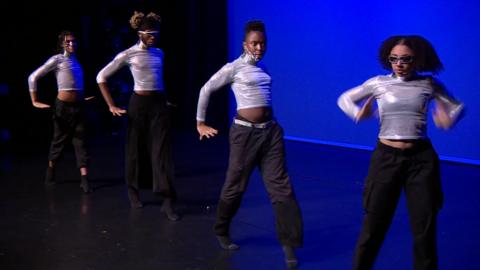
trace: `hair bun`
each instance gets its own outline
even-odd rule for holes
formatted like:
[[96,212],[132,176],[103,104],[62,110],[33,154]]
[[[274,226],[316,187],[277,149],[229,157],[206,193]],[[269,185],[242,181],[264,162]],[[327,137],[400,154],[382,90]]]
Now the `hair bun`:
[[134,11],[134,13],[132,17],[130,18],[129,22],[132,28],[135,30],[139,29],[143,22],[145,17],[144,13],[136,11]]

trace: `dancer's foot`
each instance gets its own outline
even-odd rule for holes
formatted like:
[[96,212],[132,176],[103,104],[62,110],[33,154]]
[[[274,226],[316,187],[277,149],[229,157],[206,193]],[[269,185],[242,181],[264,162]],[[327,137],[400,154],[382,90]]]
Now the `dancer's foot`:
[[83,175],[82,174],[81,179],[80,187],[85,194],[91,193],[92,191],[89,186],[88,180],[88,176],[87,175]]
[[281,247],[283,251],[285,256],[285,262],[288,269],[296,269],[298,264],[298,260],[295,254],[294,248],[290,246],[285,245]]
[[170,221],[177,221],[181,218],[180,217],[174,210],[172,201],[170,198],[166,198],[168,199],[165,199],[161,208],[160,211],[165,214]]
[[136,209],[144,207],[141,201],[140,202],[138,190],[132,187],[128,187],[128,192],[127,190],[129,200],[131,207],[131,208]]
[[47,167],[45,179],[45,186],[50,187],[54,185],[55,185],[55,171],[54,167],[49,167],[51,166]]
[[229,237],[230,236],[221,236],[217,235],[216,237],[220,246],[224,249],[227,250],[235,250],[239,249],[239,246],[237,244],[233,243]]

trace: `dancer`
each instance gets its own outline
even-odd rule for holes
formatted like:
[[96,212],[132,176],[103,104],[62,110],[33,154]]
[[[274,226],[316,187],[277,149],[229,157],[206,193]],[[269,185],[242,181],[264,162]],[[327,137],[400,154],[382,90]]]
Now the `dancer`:
[[371,116],[373,100],[377,101],[380,120],[380,130],[378,143],[372,155],[364,192],[363,204],[365,209],[365,216],[355,252],[354,269],[371,269],[392,220],[402,189],[405,191],[414,243],[414,269],[437,269],[436,226],[438,212],[442,206],[443,198],[441,187],[438,156],[426,134],[428,102],[435,100],[436,107],[433,113],[434,122],[439,128],[448,129],[456,122],[463,108],[462,104],[451,97],[440,82],[431,75],[443,70],[443,66],[431,43],[421,36],[392,36],[384,41],[379,50],[380,62],[384,68],[394,72],[389,75],[382,75],[371,78],[361,85],[345,92],[338,99],[338,106],[356,122]]
[[[135,11],[130,20],[131,27],[137,31],[139,39],[137,43],[128,49],[119,53],[113,60],[98,73],[97,82],[111,113],[116,117],[128,113],[128,122],[126,144],[126,181],[131,208],[139,208],[144,207],[139,197],[139,178],[146,175],[144,164],[151,168],[153,181],[153,193],[164,196],[164,201],[161,209],[171,221],[175,221],[179,219],[173,208],[173,203],[176,197],[175,189],[173,185],[174,171],[171,144],[171,123],[168,103],[164,89],[163,72],[163,51],[155,46],[159,39],[160,17],[152,12],[147,15]],[[107,79],[123,66],[129,67],[134,79],[134,91],[129,102],[128,112],[116,106],[111,96],[107,82]]]
[[55,166],[63,151],[67,140],[71,139],[75,150],[77,165],[80,170],[81,178],[80,186],[84,193],[91,192],[88,182],[88,164],[89,158],[86,146],[85,130],[83,72],[80,64],[75,55],[77,48],[77,42],[74,34],[70,31],[62,31],[58,38],[58,48],[59,54],[53,56],[44,64],[36,70],[29,76],[28,81],[31,100],[34,107],[41,109],[47,109],[51,106],[40,101],[37,95],[37,81],[46,74],[51,71],[55,71],[58,89],[57,99],[56,97],[53,119],[54,125],[54,132],[51,144],[45,183],[48,186],[55,184]]
[[217,130],[205,124],[206,110],[211,93],[230,83],[237,102],[237,112],[230,130],[230,151],[229,164],[225,182],[223,186],[218,205],[215,233],[221,247],[228,250],[233,250],[239,247],[231,241],[229,229],[231,221],[239,207],[251,174],[255,166],[259,167],[276,216],[276,226],[278,237],[283,249],[288,268],[297,266],[297,259],[293,248],[302,246],[303,239],[303,224],[300,210],[291,185],[286,166],[282,128],[274,118],[271,103],[271,77],[260,62],[266,51],[266,35],[264,23],[260,21],[249,21],[245,27],[245,37],[243,43],[244,53],[234,61],[223,66],[200,90],[197,113],[197,129],[201,137],[211,138],[217,134]]

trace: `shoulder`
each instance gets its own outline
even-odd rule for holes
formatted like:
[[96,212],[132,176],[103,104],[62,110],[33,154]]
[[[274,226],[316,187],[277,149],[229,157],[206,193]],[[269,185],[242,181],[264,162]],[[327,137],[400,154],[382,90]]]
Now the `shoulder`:
[[132,54],[135,50],[135,46],[133,46],[120,52],[114,57],[115,60],[120,59],[125,58]]
[[391,75],[378,75],[373,77],[372,77],[366,80],[363,84],[363,86],[373,86],[379,83],[390,81],[392,80],[392,79]]
[[162,49],[157,47],[153,47],[152,49],[151,47],[151,50],[159,54],[163,55],[164,53]]
[[427,81],[434,91],[439,92],[446,92],[446,87],[444,83],[437,78],[432,76],[425,76],[425,80]]
[[49,62],[59,62],[65,59],[65,56],[62,54],[57,54],[52,56],[46,61]]
[[229,62],[223,65],[219,71],[221,71],[225,73],[233,73],[237,70],[238,66],[239,66],[237,61],[236,60],[232,62]]

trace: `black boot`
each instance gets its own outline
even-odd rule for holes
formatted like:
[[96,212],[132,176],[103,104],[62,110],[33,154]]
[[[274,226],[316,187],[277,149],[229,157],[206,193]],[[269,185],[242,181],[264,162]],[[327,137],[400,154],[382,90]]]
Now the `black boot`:
[[161,212],[165,213],[167,217],[170,221],[178,221],[180,218],[181,217],[177,214],[175,212],[173,208],[172,198],[165,198],[163,204],[161,208]]
[[80,188],[82,189],[85,194],[91,193],[93,191],[89,188],[88,177],[87,175],[81,175],[81,179]]
[[55,171],[54,167],[49,167],[51,166],[47,167],[45,179],[45,184],[47,187],[51,187],[51,186],[55,185]]
[[288,269],[296,269],[298,264],[298,262],[297,258],[295,254],[294,248],[290,246],[285,245],[281,247],[283,251],[285,256],[285,262]]
[[143,206],[143,205],[139,198],[139,195],[138,190],[132,187],[128,186],[128,191],[127,189],[128,197],[130,202],[131,208],[135,209],[144,207]]
[[217,235],[216,237],[218,241],[218,242],[221,247],[222,248],[226,250],[235,250],[239,249],[239,246],[231,241],[230,237],[228,236],[221,236]]

